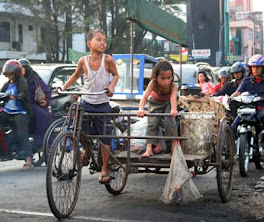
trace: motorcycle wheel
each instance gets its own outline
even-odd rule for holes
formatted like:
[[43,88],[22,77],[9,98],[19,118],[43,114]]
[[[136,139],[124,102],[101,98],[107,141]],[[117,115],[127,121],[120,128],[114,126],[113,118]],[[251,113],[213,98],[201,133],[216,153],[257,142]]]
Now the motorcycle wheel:
[[261,162],[261,153],[260,155],[259,149],[255,149],[257,150],[254,150],[253,158],[255,165],[256,169],[262,169]]
[[246,177],[249,169],[249,159],[250,161],[249,153],[250,149],[249,144],[249,139],[247,134],[240,134],[238,138],[238,142],[239,156],[238,155],[239,161],[239,165],[240,173],[242,177]]

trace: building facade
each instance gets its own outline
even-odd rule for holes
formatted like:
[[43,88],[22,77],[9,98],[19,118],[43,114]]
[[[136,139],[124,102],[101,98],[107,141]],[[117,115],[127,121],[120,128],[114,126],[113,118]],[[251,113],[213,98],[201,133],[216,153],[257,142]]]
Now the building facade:
[[229,44],[229,51],[226,52],[226,57],[232,59],[227,59],[226,63],[232,63],[238,61],[248,62],[248,59],[253,55],[258,53],[263,54],[263,12],[253,12],[253,0],[229,0],[230,28],[230,36],[231,36]]

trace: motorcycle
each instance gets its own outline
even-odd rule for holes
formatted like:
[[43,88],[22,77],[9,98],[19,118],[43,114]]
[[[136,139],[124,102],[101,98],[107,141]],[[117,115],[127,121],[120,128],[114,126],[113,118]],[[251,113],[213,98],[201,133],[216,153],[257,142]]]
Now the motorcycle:
[[[17,145],[16,136],[12,129],[8,126],[0,126],[0,161],[7,161],[15,159],[18,160],[25,160],[25,156],[17,149]],[[38,150],[32,150],[32,165],[36,166],[40,166],[44,161],[43,153],[42,148]],[[2,112],[4,103],[3,100],[10,95],[3,93],[1,91],[0,96],[0,112]],[[32,147],[34,147],[34,140],[32,137],[28,137]]]
[[264,97],[253,95],[247,92],[245,92],[238,96],[234,97],[233,100],[239,102],[239,107],[237,110],[237,114],[239,118],[237,126],[237,155],[239,162],[239,167],[240,173],[242,177],[246,177],[248,173],[249,167],[249,162],[253,160],[257,169],[262,169],[261,164],[261,159],[264,160],[263,151],[263,147],[259,145],[264,131],[262,131],[263,127],[263,123],[260,122],[257,118],[257,110],[261,109],[264,103]]

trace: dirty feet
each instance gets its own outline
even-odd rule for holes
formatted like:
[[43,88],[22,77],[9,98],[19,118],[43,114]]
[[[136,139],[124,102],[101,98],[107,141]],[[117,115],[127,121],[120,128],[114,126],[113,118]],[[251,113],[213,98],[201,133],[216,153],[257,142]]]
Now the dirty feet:
[[148,151],[148,150],[143,154],[140,156],[143,157],[147,158],[153,155],[153,152],[152,151]]
[[105,174],[101,173],[99,177],[98,182],[102,184],[106,184],[110,182],[111,178],[109,173],[107,174]]
[[153,152],[154,154],[158,154],[161,153],[162,149],[161,145],[158,143],[154,149],[153,147]]
[[31,171],[33,169],[33,165],[31,164],[29,164],[25,163],[22,168],[22,171]]

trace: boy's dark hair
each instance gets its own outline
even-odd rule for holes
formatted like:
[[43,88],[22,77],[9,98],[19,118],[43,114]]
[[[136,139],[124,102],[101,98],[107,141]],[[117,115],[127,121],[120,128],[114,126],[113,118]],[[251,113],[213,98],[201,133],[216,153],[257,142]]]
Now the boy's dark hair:
[[162,60],[157,63],[156,64],[153,69],[152,72],[152,73],[151,79],[157,79],[158,75],[163,71],[166,71],[171,70],[172,74],[172,78],[173,76],[173,68],[171,64],[167,61],[166,60]]
[[87,37],[87,41],[93,40],[92,39],[95,35],[96,33],[100,33],[104,35],[105,35],[105,32],[103,30],[99,29],[92,29],[94,30],[90,30],[87,34],[86,39]]

